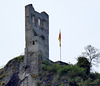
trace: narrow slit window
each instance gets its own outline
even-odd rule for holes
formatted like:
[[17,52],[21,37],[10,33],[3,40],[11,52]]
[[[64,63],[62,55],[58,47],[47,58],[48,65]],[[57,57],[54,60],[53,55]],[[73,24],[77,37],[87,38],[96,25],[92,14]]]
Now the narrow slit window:
[[33,45],[35,45],[35,42],[33,40]]
[[41,24],[41,19],[39,17],[38,22],[39,27]]
[[35,16],[32,16],[32,22],[35,23]]
[[46,28],[47,27],[47,23],[44,19],[43,23],[43,27]]

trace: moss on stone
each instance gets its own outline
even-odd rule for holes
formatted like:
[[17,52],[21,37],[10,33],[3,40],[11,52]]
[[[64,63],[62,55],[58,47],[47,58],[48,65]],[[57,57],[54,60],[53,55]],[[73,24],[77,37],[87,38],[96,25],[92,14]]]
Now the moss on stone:
[[5,86],[7,85],[3,82],[1,82],[1,86]]

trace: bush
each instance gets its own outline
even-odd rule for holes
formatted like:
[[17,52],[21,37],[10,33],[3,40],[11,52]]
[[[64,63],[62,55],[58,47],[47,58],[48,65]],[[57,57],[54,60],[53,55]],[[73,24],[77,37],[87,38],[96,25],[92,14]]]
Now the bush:
[[52,64],[51,66],[47,66],[49,67],[47,68],[49,72],[52,72],[57,73],[57,72],[60,68],[61,66],[58,64]]
[[84,80],[88,78],[87,77],[86,70],[83,68],[81,68],[76,65],[75,65],[71,67],[70,71],[68,71],[68,76],[72,78],[75,77],[79,76],[80,77],[84,79]]
[[43,68],[41,69],[46,71],[47,70],[47,66],[44,64],[43,63],[41,67]]
[[40,86],[42,83],[42,82],[38,80],[36,83],[36,86]]
[[57,73],[59,76],[63,76],[64,74],[68,73],[68,72],[70,69],[71,65],[67,65],[69,66],[61,66],[63,67],[59,69]]
[[9,63],[9,66],[13,65],[11,64],[13,63]]
[[58,73],[56,72],[62,67],[58,64],[50,64],[50,63],[46,61],[42,61],[42,70],[50,72]]
[[34,74],[36,75],[32,75],[31,74],[32,78],[37,78],[38,76],[38,74]]
[[1,76],[0,74],[0,79],[2,79],[5,75],[6,74],[2,74]]
[[69,78],[68,81],[68,85],[71,86],[79,86],[75,81],[75,79],[73,78]]
[[67,65],[69,66],[64,66],[58,70],[57,74],[61,77],[62,76],[66,74],[67,75],[69,76],[67,77],[73,78],[78,76],[84,79],[86,79],[87,78],[86,71],[84,68],[81,68],[76,65]]
[[43,64],[47,66],[52,65],[47,61],[42,61],[42,65]]
[[90,74],[90,64],[87,58],[83,57],[78,57],[78,61],[77,64],[78,66],[86,69],[86,74]]
[[17,62],[20,63],[24,58],[24,56],[22,55],[19,56],[15,58],[17,58]]
[[64,86],[63,83],[59,86]]
[[11,66],[12,69],[14,69],[14,66]]

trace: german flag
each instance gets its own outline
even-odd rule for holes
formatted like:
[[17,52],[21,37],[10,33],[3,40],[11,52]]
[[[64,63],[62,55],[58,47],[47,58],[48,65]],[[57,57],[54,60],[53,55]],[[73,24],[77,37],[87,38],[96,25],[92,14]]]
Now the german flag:
[[59,39],[59,45],[61,48],[61,30],[59,33],[58,41]]

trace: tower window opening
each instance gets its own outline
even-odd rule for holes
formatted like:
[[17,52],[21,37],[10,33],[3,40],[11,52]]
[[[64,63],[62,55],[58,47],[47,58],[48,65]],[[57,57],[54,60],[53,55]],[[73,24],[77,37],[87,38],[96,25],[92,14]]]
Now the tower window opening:
[[37,36],[37,34],[34,30],[34,36]]
[[33,45],[35,45],[35,41],[33,41]]
[[47,23],[44,19],[43,23],[43,27],[46,28],[47,27]]
[[42,40],[45,40],[45,37],[43,36],[41,36]]
[[39,27],[41,24],[41,19],[39,17],[38,22]]
[[32,16],[32,22],[35,23],[35,16]]
[[45,58],[45,37],[43,36],[41,36],[42,42],[41,40],[42,48],[42,54]]

